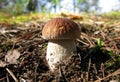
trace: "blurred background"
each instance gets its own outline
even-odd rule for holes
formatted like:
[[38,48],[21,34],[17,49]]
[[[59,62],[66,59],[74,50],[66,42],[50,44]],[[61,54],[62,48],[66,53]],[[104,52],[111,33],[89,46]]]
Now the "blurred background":
[[77,13],[75,14],[84,13],[95,13],[99,14],[108,12],[113,11],[119,11],[120,9],[120,0],[0,0],[0,11],[3,12],[14,14],[14,15],[18,15],[24,13],[36,12],[45,13],[63,13],[61,12],[70,13]]

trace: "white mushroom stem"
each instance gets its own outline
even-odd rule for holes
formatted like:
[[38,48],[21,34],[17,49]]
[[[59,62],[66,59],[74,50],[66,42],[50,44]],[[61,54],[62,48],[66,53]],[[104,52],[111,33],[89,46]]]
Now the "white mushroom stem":
[[56,40],[48,42],[47,51],[46,59],[47,59],[49,65],[51,70],[54,71],[55,68],[56,70],[56,64],[60,62],[61,61],[62,61],[71,55],[76,49],[75,41],[73,40]]

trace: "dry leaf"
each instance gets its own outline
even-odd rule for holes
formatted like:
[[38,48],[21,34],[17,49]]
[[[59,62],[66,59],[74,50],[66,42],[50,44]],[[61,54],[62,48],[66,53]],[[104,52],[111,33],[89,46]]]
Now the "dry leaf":
[[5,57],[5,61],[10,63],[11,64],[17,64],[17,60],[20,56],[20,52],[17,51],[19,50],[9,50],[6,55]]

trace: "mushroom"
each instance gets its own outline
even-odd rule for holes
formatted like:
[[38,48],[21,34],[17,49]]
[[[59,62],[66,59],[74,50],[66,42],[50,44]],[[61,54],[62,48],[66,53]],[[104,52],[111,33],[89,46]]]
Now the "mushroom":
[[42,36],[43,38],[48,40],[48,44],[47,48],[46,59],[51,70],[54,71],[56,68],[57,70],[57,68],[56,64],[61,63],[59,62],[63,61],[71,55],[72,55],[73,52],[76,51],[76,47],[75,40],[80,37],[80,32],[81,32],[79,27],[78,24],[77,24],[71,20],[70,19],[62,18],[55,18],[53,19],[48,21],[44,26],[42,32]]

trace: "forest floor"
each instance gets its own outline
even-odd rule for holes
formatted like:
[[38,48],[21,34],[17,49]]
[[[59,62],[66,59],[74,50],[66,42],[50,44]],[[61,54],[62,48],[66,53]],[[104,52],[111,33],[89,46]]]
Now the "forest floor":
[[[112,81],[119,82],[120,80],[120,16],[114,16],[92,15],[86,15],[82,16],[70,15],[62,13],[59,17],[65,17],[69,18],[73,20],[79,24],[82,32],[79,40],[78,38],[76,42],[77,46],[77,54],[73,55],[69,58],[65,60],[63,64],[61,64],[61,69],[56,70],[54,73],[50,71],[45,58],[46,54],[47,41],[41,38],[41,31],[44,25],[47,21],[46,18],[42,19],[42,17],[36,16],[31,17],[29,21],[25,22],[20,22],[21,18],[20,20],[18,17],[19,21],[13,23],[9,23],[13,20],[15,20],[15,16],[10,20],[0,22],[0,82],[53,82],[107,82]],[[52,15],[49,19],[53,18],[56,16],[52,17]]]

